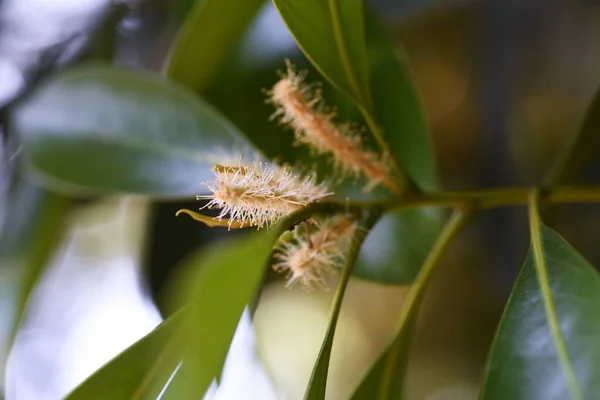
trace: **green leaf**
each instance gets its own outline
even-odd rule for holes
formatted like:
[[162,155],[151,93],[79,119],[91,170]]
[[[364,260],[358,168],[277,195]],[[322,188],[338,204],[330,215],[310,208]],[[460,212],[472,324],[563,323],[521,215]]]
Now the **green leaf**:
[[236,149],[245,150],[249,145],[237,128],[189,90],[159,77],[140,72],[99,66],[90,66],[73,69],[54,77],[11,113],[11,126],[22,143],[25,162],[48,184],[73,193],[106,192],[134,193],[166,197],[188,197],[200,191],[199,181],[211,179],[210,167],[221,152],[228,154]]
[[323,211],[342,211],[343,208],[324,203],[316,203],[299,210],[268,230],[252,233],[245,237],[233,239],[212,247],[206,252],[201,252],[192,257],[187,264],[188,274],[178,279],[172,289],[182,303],[189,304],[189,313],[176,340],[184,354],[183,363],[175,379],[177,384],[169,385],[163,395],[163,399],[201,398],[213,380],[219,378],[230,344],[244,308],[253,301],[269,261],[272,249],[278,237],[290,227],[316,213]]
[[351,275],[354,264],[366,235],[379,218],[381,214],[380,212],[366,212],[359,223],[359,228],[352,240],[352,244],[346,257],[343,270],[338,282],[336,293],[333,302],[326,334],[312,372],[306,393],[305,399],[310,400],[314,400],[325,399],[327,378],[328,374],[330,357],[337,323],[347,284]]
[[[171,357],[169,346],[180,324],[184,314],[180,311],[167,319],[150,333],[141,339],[103,366],[71,392],[64,400],[104,400],[108,399],[115,400],[150,399],[141,394],[147,389],[144,385],[156,387],[166,384],[171,372],[175,369],[181,357]],[[157,376],[157,372],[166,372],[168,373]],[[146,379],[150,376],[151,380]]]
[[165,75],[178,81],[196,91],[201,91],[205,88],[223,60],[229,53],[255,15],[263,4],[265,0],[198,0],[192,11],[188,16],[175,41],[168,61],[164,68]]
[[[72,392],[66,400],[87,399],[154,399],[162,392],[161,399],[202,398],[211,381],[220,375],[230,343],[245,306],[252,302],[259,286],[273,246],[281,233],[291,226],[319,212],[342,212],[344,207],[323,203],[308,206],[292,214],[270,229],[227,241],[192,255],[183,268],[187,272],[173,283],[172,290],[176,301],[186,307],[172,316],[157,329],[114,359]],[[183,360],[175,376],[176,384],[171,383],[162,391],[181,360]]]
[[[431,189],[435,180],[435,170],[425,122],[408,68],[389,41],[375,13],[369,10],[363,15],[362,0],[349,0],[341,3],[337,0],[315,0],[310,2],[297,0],[273,0],[299,45],[310,60],[331,83],[354,100],[381,149],[389,152],[396,167],[398,182],[414,191],[416,186]],[[365,34],[365,16],[366,20],[366,39]]]
[[[185,350],[182,367],[178,373],[190,377],[185,384],[183,392],[178,394],[177,398],[201,398],[212,381],[220,375],[228,349],[245,306],[251,302],[261,281],[272,247],[276,239],[272,232],[256,232],[248,237],[228,241],[212,248],[208,254],[204,253],[198,254],[189,261],[191,275],[183,287],[179,286],[176,291],[184,294],[190,302],[190,313],[184,324],[178,341]],[[164,398],[172,398],[172,394],[168,387]]]
[[485,400],[500,399],[576,399],[595,398],[600,391],[600,343],[597,339],[600,335],[600,322],[598,315],[600,308],[600,277],[595,269],[557,233],[541,224],[536,207],[530,207],[531,248],[516,282],[500,323],[489,357],[480,398]]
[[335,86],[363,106],[369,106],[370,100],[367,65],[367,58],[364,33],[363,6],[363,0],[272,0],[295,39],[306,55],[321,73]]
[[379,221],[366,239],[354,270],[354,276],[385,284],[408,284],[414,281],[434,241],[443,225],[442,214],[439,209],[424,208],[417,210],[386,214]]
[[411,339],[418,317],[419,308],[432,275],[441,258],[452,239],[468,220],[470,215],[459,211],[455,211],[438,237],[426,258],[414,283],[411,287],[404,302],[398,321],[399,331],[390,345],[367,374],[354,393],[352,399],[357,400],[377,398],[381,400],[390,399],[401,399],[403,395],[404,381],[404,376],[408,362],[408,358]]
[[69,207],[70,202],[67,198],[50,192],[17,176],[7,199],[5,220],[0,233],[0,270],[2,285],[3,300],[2,317],[9,319],[2,324],[10,328],[10,332],[7,347],[10,347],[23,316],[28,299],[44,271],[48,260],[54,250],[61,232],[62,223]]
[[[219,377],[234,333],[244,308],[253,300],[259,286],[276,240],[288,227],[309,217],[314,212],[332,207],[326,204],[316,204],[300,210],[287,218],[275,227],[223,242],[206,250],[195,253],[184,265],[185,274],[174,281],[171,289],[177,303],[181,303],[185,308],[175,322],[168,324],[163,330],[151,335],[131,348],[111,362],[74,392],[67,400],[83,398],[99,390],[98,398],[122,399],[152,399],[162,392],[161,399],[201,398],[213,380]],[[172,381],[163,392],[164,386],[181,360],[181,365]],[[120,370],[132,362],[135,367],[133,371],[124,372]]]
[[371,89],[373,96],[375,118],[381,126],[384,139],[393,155],[397,157],[415,182],[423,189],[431,190],[436,187],[437,181],[435,160],[426,121],[406,56],[398,51],[399,44],[392,44],[378,15],[371,8],[367,8],[365,13],[366,29],[366,38],[368,51]]

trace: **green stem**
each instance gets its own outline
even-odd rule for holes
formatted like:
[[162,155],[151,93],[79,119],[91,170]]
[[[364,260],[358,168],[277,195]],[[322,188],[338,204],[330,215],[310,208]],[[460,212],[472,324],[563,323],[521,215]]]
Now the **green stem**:
[[351,275],[354,265],[367,234],[379,219],[381,215],[381,212],[365,210],[366,213],[354,235],[351,246],[347,255],[343,269],[339,279],[336,291],[333,301],[329,318],[329,324],[315,365],[309,382],[306,394],[305,399],[325,399],[325,394],[329,363],[336,327],[341,308],[342,303],[347,285]]
[[[471,214],[457,209],[452,215],[437,239],[424,262],[422,267],[415,281],[411,287],[403,304],[398,321],[398,334],[396,337],[400,339],[411,333],[406,330],[412,328],[411,320],[414,321],[418,308],[434,270],[449,244],[452,239],[463,226]],[[391,392],[397,364],[397,358],[403,348],[404,340],[395,340],[390,347],[387,353],[387,358],[385,362],[378,399],[389,399]]]
[[[343,203],[352,210],[368,207],[379,207],[386,211],[401,211],[425,207],[437,207],[460,208],[475,210],[485,210],[499,207],[527,205],[529,193],[535,188],[526,187],[522,188],[507,188],[487,190],[425,192],[411,197],[369,201],[352,201]],[[577,203],[595,203],[600,202],[600,186],[584,186],[580,187],[566,186],[557,186],[543,192],[540,196],[544,202],[552,204]]]

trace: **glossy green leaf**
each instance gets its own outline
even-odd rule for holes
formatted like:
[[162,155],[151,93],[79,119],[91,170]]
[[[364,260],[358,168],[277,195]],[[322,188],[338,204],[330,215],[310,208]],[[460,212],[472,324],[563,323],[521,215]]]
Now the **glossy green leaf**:
[[248,143],[238,129],[192,92],[165,79],[142,72],[98,66],[89,66],[70,70],[52,78],[11,113],[11,127],[22,144],[22,155],[26,164],[48,184],[59,189],[75,193],[104,192],[134,193],[165,197],[188,197],[200,191],[199,182],[212,178],[210,169],[221,153],[248,149]]
[[336,292],[332,306],[328,325],[324,339],[312,372],[305,396],[306,400],[321,400],[325,399],[327,378],[328,374],[330,357],[336,328],[347,284],[351,275],[354,264],[366,235],[379,218],[381,214],[380,212],[366,212],[359,224],[360,227],[352,239],[352,244],[345,259],[345,264],[339,279]]
[[232,48],[239,39],[244,30],[254,17],[259,9],[263,4],[265,0],[197,0],[193,9],[186,19],[175,41],[169,58],[164,70],[165,75],[178,81],[197,92],[205,88],[225,57],[231,52]]
[[[145,395],[150,387],[160,387],[166,384],[172,371],[174,371],[180,360],[180,356],[172,356],[173,340],[184,314],[180,311],[167,319],[150,333],[141,339],[103,366],[71,392],[64,400],[113,400],[150,399],[151,397]],[[159,394],[155,392],[154,400]]]
[[364,33],[363,0],[272,0],[299,45],[310,60],[325,77],[340,90],[364,106],[368,106],[370,102],[367,65],[367,57]]
[[7,346],[11,344],[23,316],[28,299],[43,273],[60,235],[62,224],[70,203],[67,198],[50,192],[17,176],[7,199],[7,211],[0,235],[0,270],[3,297],[2,308],[3,325],[10,328]]
[[376,398],[383,400],[392,399],[399,399],[403,398],[404,382],[404,377],[407,366],[411,339],[417,321],[421,302],[424,296],[433,272],[451,241],[457,233],[469,219],[469,214],[465,214],[460,211],[455,211],[441,232],[427,256],[414,283],[411,287],[403,304],[398,323],[399,331],[390,345],[383,353],[368,372],[354,393],[352,400],[365,400]]
[[490,353],[480,398],[484,400],[503,399],[538,399],[551,400],[595,398],[600,392],[600,335],[600,277],[595,269],[561,237],[551,229],[541,225],[537,235],[532,235],[531,249],[519,275],[501,321]]

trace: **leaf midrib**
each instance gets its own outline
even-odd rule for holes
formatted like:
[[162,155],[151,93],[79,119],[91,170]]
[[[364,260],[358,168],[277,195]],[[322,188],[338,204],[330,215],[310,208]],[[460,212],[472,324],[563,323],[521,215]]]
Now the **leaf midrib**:
[[565,340],[561,331],[556,308],[552,294],[548,272],[541,235],[541,223],[537,204],[538,202],[538,196],[535,192],[530,200],[529,213],[531,236],[531,241],[537,278],[541,293],[548,325],[556,350],[560,365],[562,369],[572,398],[578,400],[583,400],[584,398],[582,389],[574,374],[573,365],[568,353]]
[[367,95],[362,91],[356,78],[356,72],[353,67],[346,44],[343,33],[341,23],[341,17],[340,17],[338,0],[329,0],[328,3],[330,11],[332,25],[335,39],[341,59],[342,65],[347,77],[352,90],[354,91],[356,96],[365,107],[370,105],[365,103],[370,103],[370,99],[364,97]]

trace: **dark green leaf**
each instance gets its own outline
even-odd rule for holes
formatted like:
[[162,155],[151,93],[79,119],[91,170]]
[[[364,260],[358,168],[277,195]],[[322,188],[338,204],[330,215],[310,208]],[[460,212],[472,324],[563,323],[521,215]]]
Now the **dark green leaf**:
[[193,93],[184,88],[158,77],[144,73],[106,67],[95,66],[72,69],[52,79],[12,112],[12,127],[22,143],[24,162],[49,183],[60,189],[76,193],[95,191],[149,194],[164,197],[187,197],[200,191],[198,182],[212,178],[210,168],[218,158],[220,152],[228,154],[237,149],[247,149],[247,143],[238,129]]
[[64,217],[68,209],[69,200],[59,195],[55,194],[17,177],[16,181],[9,194],[5,219],[0,236],[0,272],[4,277],[4,281],[10,284],[1,290],[6,296],[3,300],[3,314],[9,317],[11,330],[9,340],[13,340],[24,313],[27,301],[43,272],[59,238]]
[[325,77],[340,90],[350,96],[358,103],[369,109],[370,100],[364,31],[363,8],[363,0],[272,0],[299,45],[310,60]]
[[338,285],[332,306],[327,329],[319,354],[313,369],[306,393],[305,399],[310,400],[314,400],[325,399],[327,378],[328,374],[330,357],[337,323],[342,304],[345,291],[348,282],[351,275],[354,264],[366,235],[379,218],[381,214],[380,212],[367,212],[363,217],[359,223],[360,227],[352,239],[352,243],[348,253],[345,259],[345,265],[339,279]]
[[[175,369],[180,360],[181,355],[173,357],[171,350],[173,338],[180,325],[183,315],[181,311],[167,319],[150,333],[117,356],[92,375],[70,393],[64,400],[115,400],[148,399],[144,394],[149,387],[158,387],[166,384],[171,372]],[[159,394],[155,393],[154,399]]]
[[425,122],[407,64],[398,55],[388,39],[376,15],[370,10],[366,15],[366,40],[365,35],[365,24],[361,0],[353,0],[340,3],[336,0],[317,0],[309,2],[296,0],[273,0],[283,18],[305,54],[329,81],[354,100],[380,147],[390,153],[398,173],[397,180],[413,190],[415,185],[431,189],[435,180],[435,170]]
[[197,92],[205,88],[223,60],[229,53],[257,12],[265,0],[198,0],[180,31],[172,49],[170,57],[165,69],[165,75],[178,81]]
[[595,398],[600,392],[600,343],[597,339],[600,335],[600,277],[592,266],[555,232],[542,225],[537,236],[532,233],[532,243],[530,251],[517,280],[501,321],[490,353],[480,399],[490,400],[495,399],[538,399],[551,400]]
[[382,128],[382,134],[389,147],[390,151],[399,159],[410,175],[421,188],[429,190],[435,188],[437,180],[434,156],[429,136],[427,124],[406,57],[396,49],[399,45],[393,46],[377,14],[368,7],[365,15],[366,25],[366,37],[369,59],[370,79],[373,96],[375,117]]
[[386,284],[405,284],[413,282],[418,272],[442,226],[442,213],[436,209],[422,209],[389,214],[382,217],[366,239],[354,270],[355,275],[362,278]]

